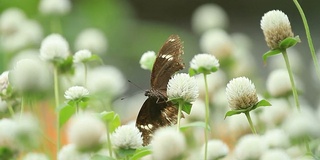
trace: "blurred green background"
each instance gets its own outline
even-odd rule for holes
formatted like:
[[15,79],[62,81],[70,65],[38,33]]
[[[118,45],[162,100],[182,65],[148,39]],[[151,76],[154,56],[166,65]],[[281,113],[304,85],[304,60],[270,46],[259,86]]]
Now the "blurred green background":
[[[65,16],[61,17],[62,29],[63,36],[68,40],[72,52],[75,52],[73,45],[76,37],[80,31],[86,28],[92,27],[100,29],[104,32],[108,42],[108,48],[106,53],[102,57],[106,64],[114,65],[122,71],[127,79],[133,82],[142,88],[149,88],[149,82],[150,72],[141,69],[139,63],[139,59],[144,52],[151,50],[157,52],[170,34],[178,34],[184,42],[185,51],[184,60],[187,69],[192,57],[196,54],[201,52],[199,48],[199,35],[192,31],[191,24],[191,18],[194,10],[202,4],[213,3],[220,5],[225,10],[229,17],[229,26],[226,32],[231,33],[239,32],[243,33],[250,37],[254,43],[253,50],[256,60],[257,68],[262,79],[266,79],[268,71],[262,62],[261,56],[268,50],[260,26],[260,20],[264,13],[270,10],[279,9],[285,12],[289,17],[295,34],[300,36],[302,43],[297,45],[296,48],[303,55],[301,60],[305,63],[307,68],[310,68],[311,62],[311,56],[308,47],[302,22],[299,14],[292,0],[269,0],[261,1],[257,0],[237,1],[215,0],[143,0],[72,0],[72,8],[70,13]],[[20,8],[24,11],[28,18],[36,20],[43,26],[45,36],[51,33],[50,28],[50,19],[46,16],[39,14],[38,4],[40,0],[0,0],[0,13],[7,8],[14,7]],[[319,26],[319,10],[320,0],[300,1],[300,3],[309,21],[310,29],[313,37],[315,48],[319,49],[319,37],[320,33]],[[0,53],[1,62],[0,67],[0,73],[8,69],[3,59],[3,53]],[[317,94],[311,94],[307,97],[310,99],[318,98]],[[306,86],[307,90],[314,90],[312,83]],[[306,72],[300,77],[311,77],[310,73]],[[139,90],[135,87],[130,86],[129,92]],[[307,82],[311,78],[306,78]]]

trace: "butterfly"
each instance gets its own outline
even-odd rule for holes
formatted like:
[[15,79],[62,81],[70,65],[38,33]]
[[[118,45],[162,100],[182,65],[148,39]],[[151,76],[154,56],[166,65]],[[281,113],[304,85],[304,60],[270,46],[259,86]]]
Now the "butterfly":
[[166,41],[158,53],[152,69],[151,76],[151,89],[146,91],[145,94],[148,98],[143,104],[139,112],[136,122],[136,126],[142,134],[143,140],[143,145],[145,146],[149,144],[153,134],[155,130],[161,127],[175,125],[177,122],[178,109],[174,105],[174,104],[167,100],[167,84],[172,75],[178,71],[183,69],[184,65],[182,61],[181,56],[184,52],[182,43],[178,35],[171,35]]

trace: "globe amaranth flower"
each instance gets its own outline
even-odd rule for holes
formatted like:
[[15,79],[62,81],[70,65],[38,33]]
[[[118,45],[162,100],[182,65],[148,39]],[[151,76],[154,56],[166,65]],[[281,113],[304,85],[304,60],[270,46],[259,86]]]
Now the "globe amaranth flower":
[[268,91],[270,95],[274,97],[285,96],[292,92],[292,88],[289,76],[287,70],[283,69],[279,69],[272,71],[269,75],[266,82],[267,91]]
[[153,51],[148,51],[144,53],[141,57],[140,61],[139,61],[141,68],[148,70],[152,70],[154,62],[155,62],[156,57],[156,53]]
[[142,134],[138,129],[138,128],[133,125],[121,125],[123,126],[119,126],[111,136],[112,142],[115,148],[120,149],[136,149],[140,147],[142,147],[143,142],[142,138]]
[[196,72],[194,73],[202,73],[206,74],[217,71],[217,70],[219,66],[220,65],[218,60],[215,57],[215,56],[208,54],[196,54],[192,60],[191,60],[190,64],[190,68]]
[[41,42],[40,52],[40,56],[43,60],[52,61],[57,58],[60,59],[64,59],[68,57],[69,55],[69,45],[65,38],[58,34],[52,34],[48,36]]
[[174,128],[168,127],[164,127],[166,128],[161,128],[156,131],[154,135],[153,139],[151,143],[152,151],[152,155],[155,160],[171,160],[176,159],[182,155],[186,148],[186,143],[184,135],[180,132],[179,132]]
[[91,51],[87,50],[88,49],[85,49],[77,51],[73,57],[74,64],[75,63],[79,63],[84,62],[90,58],[91,58],[92,54]]
[[273,160],[277,159],[282,160],[289,160],[293,159],[287,154],[289,153],[286,153],[286,151],[279,149],[270,149],[266,151],[261,155],[260,160]]
[[234,149],[235,155],[238,160],[242,160],[257,159],[268,149],[268,146],[264,140],[263,137],[260,136],[255,134],[249,134],[242,137],[241,138],[238,142]]
[[104,54],[107,50],[108,46],[108,42],[106,37],[105,37],[103,32],[101,30],[94,28],[89,28],[84,30],[77,36],[77,37],[75,41],[75,47],[77,50],[86,49],[90,50],[92,53],[97,54]]
[[[219,159],[226,156],[227,154],[228,156],[229,150],[229,149],[227,145],[222,141],[217,139],[213,139],[208,141],[208,149],[206,150],[211,151],[213,152],[208,152],[207,159],[213,159],[211,160]],[[205,148],[203,145],[201,152],[202,157],[204,157],[204,154]]]
[[72,87],[71,87],[65,91],[64,97],[68,100],[75,100],[85,97],[89,95],[89,91],[85,88],[81,86],[74,86]]
[[89,160],[91,156],[90,153],[84,152],[80,152],[74,144],[69,144],[64,146],[63,146],[59,152],[58,155],[57,160]]
[[76,116],[71,119],[71,121],[70,125],[67,130],[68,135],[68,139],[71,143],[75,145],[78,150],[85,151],[94,151],[100,148],[105,141],[106,129],[106,128],[103,122],[97,117],[92,114],[87,113],[83,113]]
[[170,101],[171,100],[181,100],[188,103],[194,102],[197,98],[199,94],[198,93],[199,89],[198,88],[196,79],[194,77],[190,77],[188,74],[184,73],[177,73],[179,74],[175,74],[169,81],[167,87],[167,95]]
[[49,159],[45,154],[41,153],[29,152],[31,153],[28,153],[24,156],[22,160],[49,160]]
[[39,10],[42,14],[49,15],[64,15],[71,11],[71,4],[70,0],[41,0],[39,4]]
[[244,77],[239,77],[231,80],[227,85],[226,90],[226,94],[228,102],[229,107],[234,110],[246,109],[258,103],[258,97],[256,91],[255,86],[248,78]]
[[8,75],[9,75],[9,71],[7,71],[3,72],[0,76],[0,93],[1,93],[5,90],[6,90],[9,84],[9,80]]
[[264,15],[261,20],[260,25],[266,40],[268,47],[272,49],[276,49],[279,48],[279,43],[283,40],[289,37],[293,37],[294,35],[291,28],[290,22],[286,14],[279,10],[273,10],[264,14]]

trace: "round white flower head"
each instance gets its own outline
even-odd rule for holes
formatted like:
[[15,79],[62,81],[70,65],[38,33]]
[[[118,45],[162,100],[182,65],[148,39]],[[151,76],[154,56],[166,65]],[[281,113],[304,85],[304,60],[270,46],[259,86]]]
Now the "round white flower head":
[[155,160],[165,160],[174,159],[182,155],[186,148],[186,144],[184,135],[180,132],[178,132],[175,128],[169,127],[164,127],[166,128],[161,128],[156,131],[153,138],[151,143],[152,151],[153,151],[152,155]]
[[142,68],[148,70],[152,70],[154,62],[155,62],[156,57],[156,53],[153,51],[148,51],[144,53],[141,58],[139,62],[141,67]]
[[261,20],[260,25],[265,37],[265,39],[269,48],[273,49],[277,49],[281,41],[289,37],[293,37],[293,33],[291,27],[290,22],[286,14],[279,10],[272,10],[266,13],[265,13]]
[[64,15],[71,11],[71,4],[70,0],[41,0],[39,5],[39,9],[42,14],[49,15]]
[[272,149],[268,150],[262,154],[262,157],[261,155],[260,160],[291,160],[290,156],[284,151],[279,149]]
[[206,69],[204,70],[210,71],[214,68],[218,68],[220,64],[219,65],[219,61],[215,58],[215,56],[208,54],[198,54],[194,56],[190,63],[190,67],[195,70],[199,70],[201,68]]
[[59,151],[57,159],[60,160],[89,160],[91,158],[90,153],[82,152],[78,151],[75,145],[73,144],[69,144],[64,146],[63,146],[61,150]]
[[77,50],[86,49],[90,50],[92,53],[97,54],[103,54],[107,51],[108,43],[108,42],[102,31],[98,29],[94,28],[90,28],[83,30],[77,37],[75,43],[75,47]]
[[233,44],[231,39],[229,35],[224,30],[220,29],[211,29],[202,34],[202,35],[200,39],[200,48],[202,52],[212,54],[218,59],[221,60],[226,58],[230,56],[233,51]]
[[93,151],[100,148],[102,144],[105,140],[106,128],[104,124],[100,119],[93,115],[88,113],[83,113],[85,114],[80,114],[76,116],[71,119],[71,122],[67,132],[68,134],[68,140],[73,144],[77,147],[76,148],[82,151]]
[[[292,92],[292,89],[290,79],[287,70],[283,69],[279,69],[272,71],[269,75],[266,82],[267,91],[269,92],[271,96],[276,97],[285,96]],[[299,84],[297,81],[297,86],[299,89]]]
[[244,77],[240,77],[232,79],[227,85],[226,90],[226,92],[227,98],[229,107],[234,110],[241,109],[245,109],[251,107],[256,104],[258,103],[258,97],[256,91],[255,86],[248,78]]
[[49,160],[49,159],[45,154],[39,153],[35,153],[31,152],[31,153],[26,154],[22,160]]
[[226,28],[229,22],[228,17],[224,9],[219,6],[215,4],[204,4],[196,9],[192,16],[192,28],[198,33],[202,33],[208,30],[208,29],[217,28]]
[[0,76],[0,93],[1,93],[5,90],[6,90],[9,84],[9,80],[8,75],[9,75],[9,71],[7,71],[3,72]]
[[[208,142],[208,146],[207,150],[209,151],[207,157],[207,159],[213,159],[211,160],[219,159],[226,156],[229,152],[229,148],[228,147],[223,141],[217,139],[213,139],[209,141]],[[201,152],[201,159],[203,159],[204,155],[205,148],[203,145]]]
[[82,98],[83,98],[89,95],[89,91],[84,87],[80,86],[75,86],[71,87],[65,91],[64,97],[68,100],[76,100]]
[[81,50],[77,51],[73,57],[74,64],[75,63],[79,63],[84,62],[90,58],[91,58],[92,54],[91,51],[84,49],[85,50]]
[[257,135],[250,134],[242,137],[241,138],[235,148],[235,155],[238,160],[239,160],[258,159],[268,148],[268,147],[264,140],[261,136]]
[[271,129],[273,130],[268,130],[263,136],[270,149],[271,148],[281,148],[286,149],[290,144],[289,136],[281,129]]
[[288,101],[285,99],[281,99],[277,98],[279,99],[271,99],[270,102],[272,105],[273,106],[269,106],[268,109],[264,110],[259,114],[260,118],[265,125],[269,128],[273,128],[282,123],[289,114],[290,116],[290,107]]
[[127,85],[126,87],[126,82],[124,77],[120,71],[116,68],[112,66],[101,66],[95,68],[89,72],[87,84],[88,88],[92,94],[101,94],[106,95],[110,98],[112,98],[121,94],[125,92]]
[[21,24],[26,20],[25,14],[24,13],[21,9],[15,8],[10,8],[3,11],[0,16],[0,33],[3,35],[9,36],[16,32]]
[[119,126],[111,136],[112,143],[116,149],[136,149],[140,147],[142,147],[143,142],[142,138],[142,134],[138,129],[138,128],[133,125],[121,125],[123,126]]
[[33,59],[22,59],[16,63],[15,67],[10,73],[10,83],[14,88],[23,93],[33,93],[37,91],[43,91],[49,88],[50,86],[50,73],[48,72],[48,68],[46,68],[46,66],[42,61]]
[[69,53],[69,45],[67,41],[61,35],[57,34],[52,34],[48,36],[42,41],[40,49],[40,57],[44,60],[51,61],[55,59],[55,58],[59,58],[64,59],[68,57]]
[[4,119],[0,119],[0,146],[3,147],[7,148],[11,150],[16,150],[18,148],[16,144],[15,137],[17,123],[11,119],[2,118]]
[[196,100],[199,94],[198,93],[199,89],[198,88],[196,79],[194,77],[190,77],[188,74],[184,73],[177,73],[179,74],[175,74],[169,81],[167,85],[167,94],[169,99],[174,100],[183,100],[183,101],[188,103],[193,102]]

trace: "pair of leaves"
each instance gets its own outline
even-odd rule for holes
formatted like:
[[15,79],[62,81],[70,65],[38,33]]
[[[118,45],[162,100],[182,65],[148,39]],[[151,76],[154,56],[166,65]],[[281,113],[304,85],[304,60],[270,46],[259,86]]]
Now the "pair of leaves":
[[250,112],[250,111],[260,107],[267,106],[271,106],[271,102],[270,104],[269,102],[265,100],[262,100],[260,101],[256,104],[251,107],[250,107],[246,109],[232,110],[228,111],[225,115],[225,118],[229,116],[230,116],[242,113],[246,113]]
[[203,68],[205,67],[201,67],[197,69],[198,70],[191,68],[189,70],[189,75],[192,76],[199,74],[203,73],[201,74],[206,74],[206,75],[217,71],[219,69],[216,67],[212,67],[211,69]]
[[295,36],[297,37],[289,37],[285,39],[279,43],[279,47],[277,49],[273,49],[267,52],[263,55],[263,60],[265,64],[267,59],[268,58],[271,56],[276,55],[281,53],[288,48],[289,48],[296,45],[299,42],[301,42],[300,38],[298,37],[300,36]]
[[110,133],[114,132],[116,128],[120,126],[121,122],[119,115],[112,111],[108,112],[107,111],[103,111],[100,115],[101,119],[106,123],[108,128],[108,132]]

